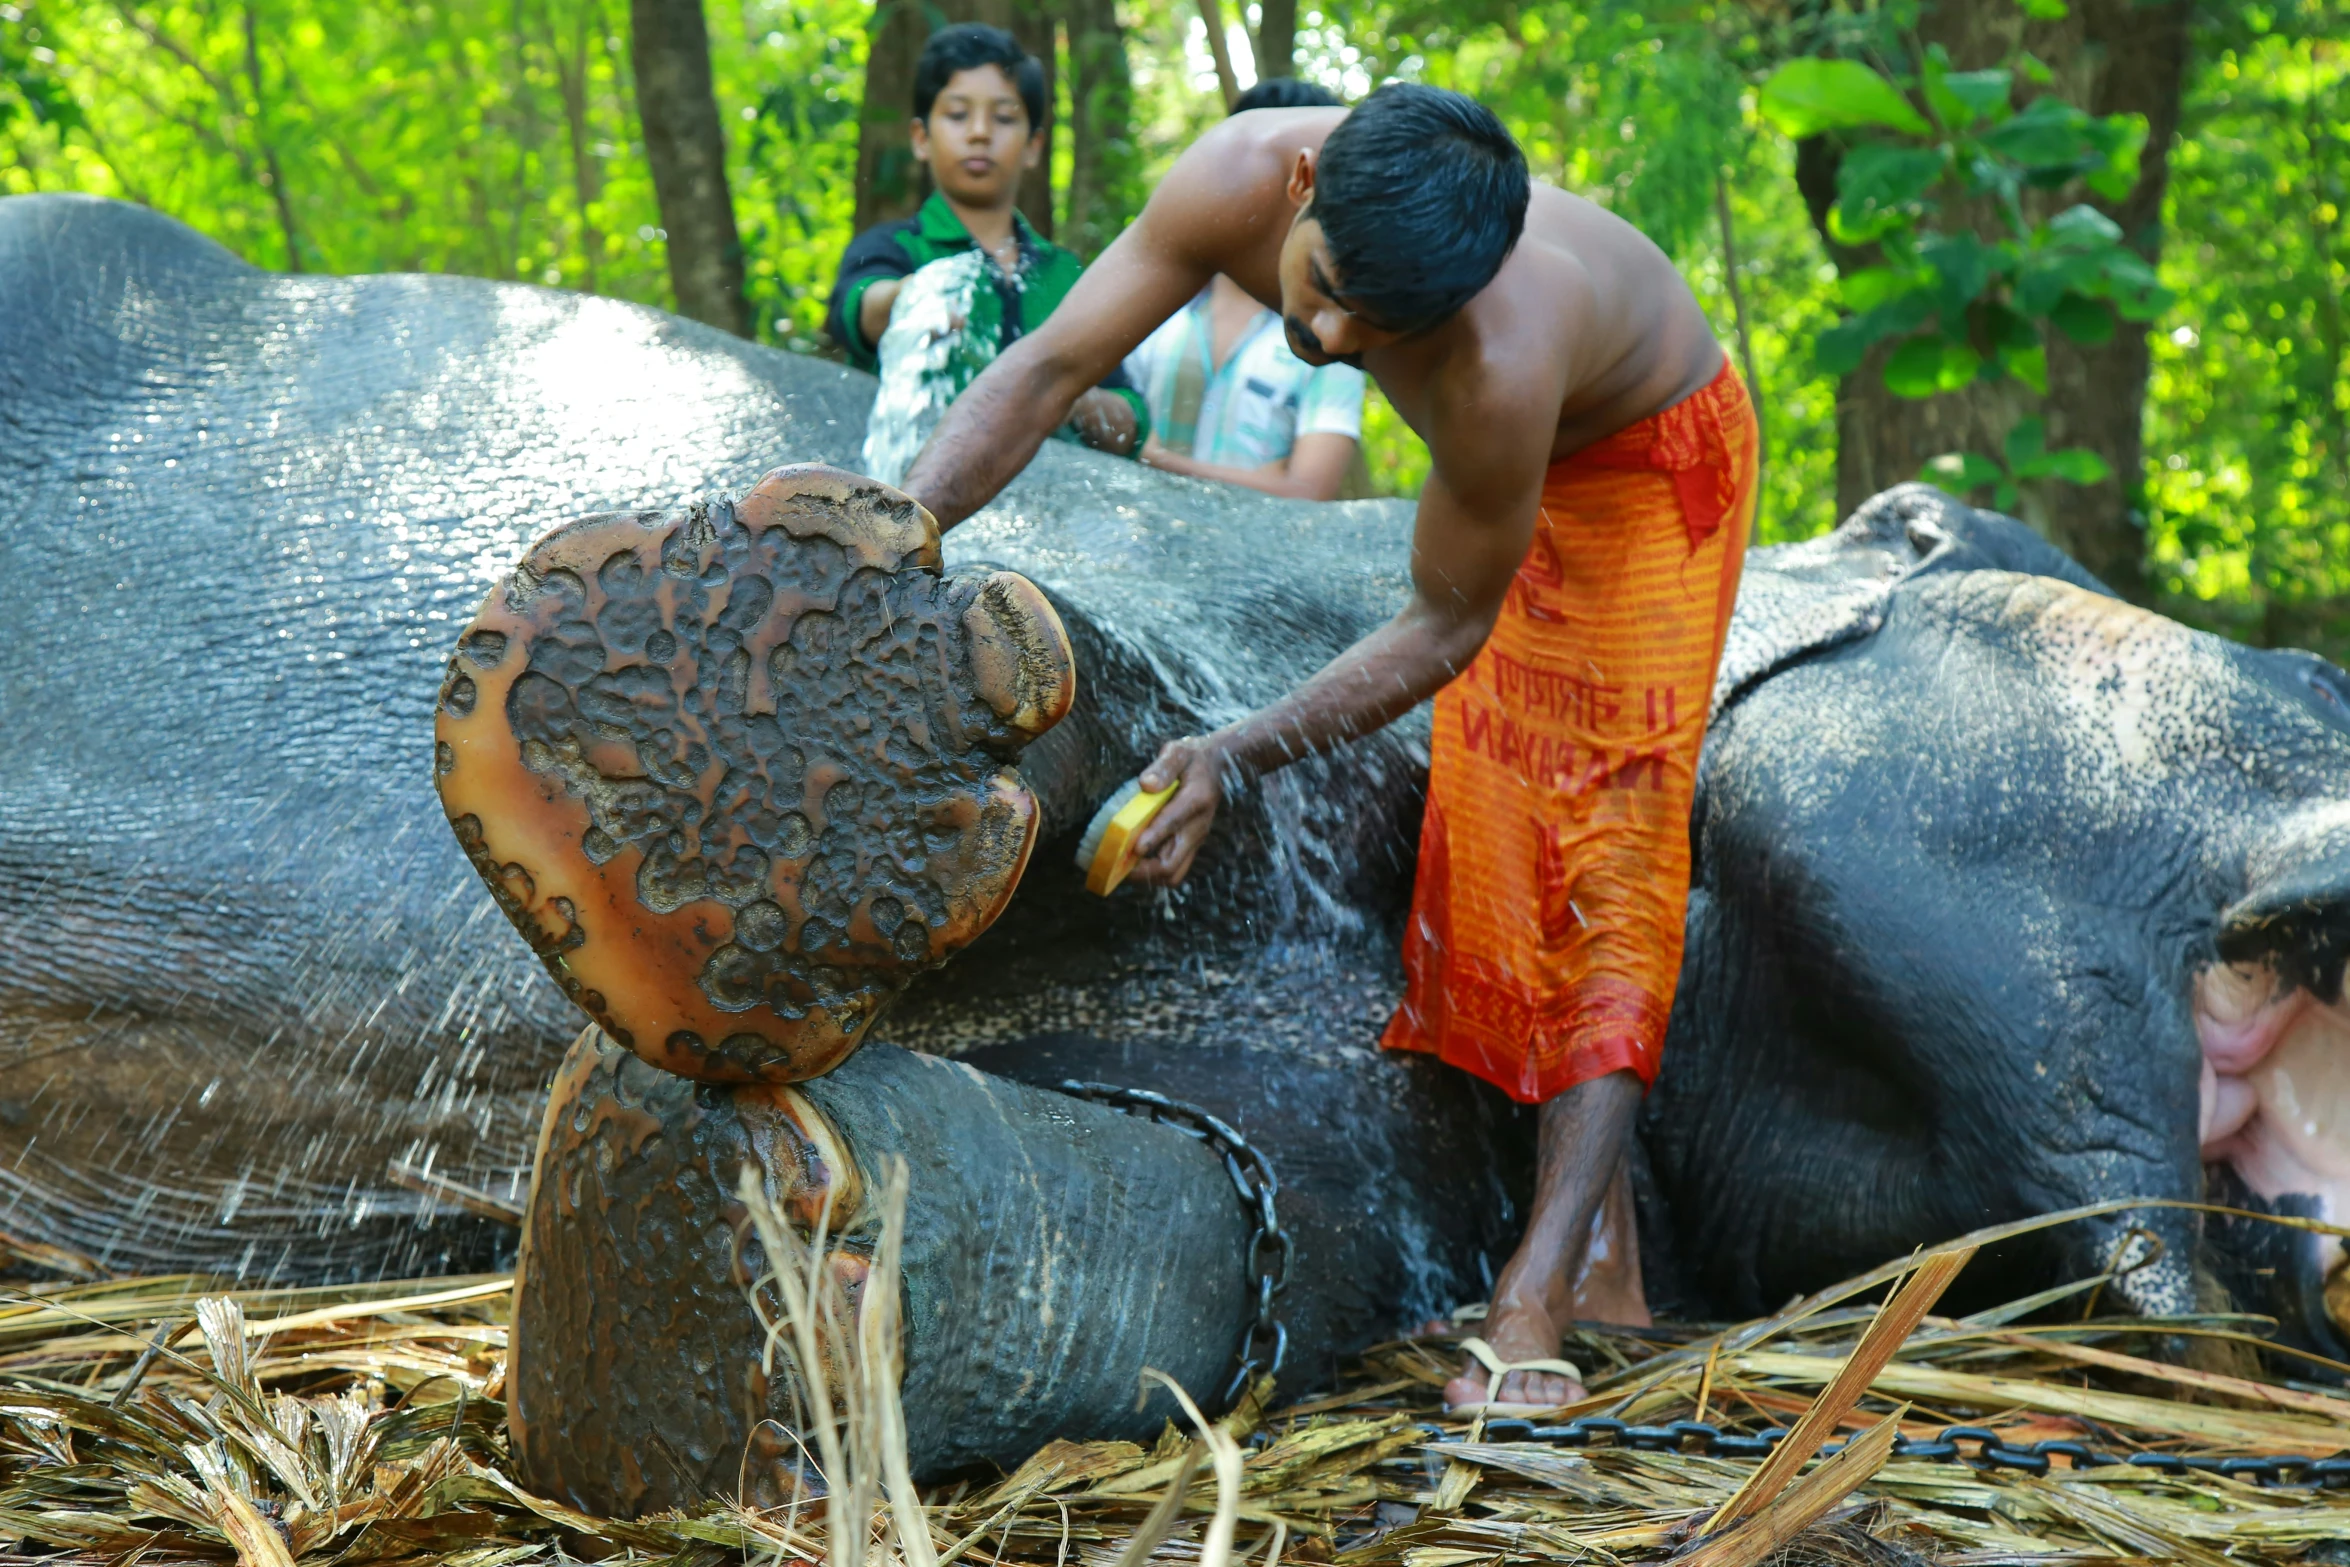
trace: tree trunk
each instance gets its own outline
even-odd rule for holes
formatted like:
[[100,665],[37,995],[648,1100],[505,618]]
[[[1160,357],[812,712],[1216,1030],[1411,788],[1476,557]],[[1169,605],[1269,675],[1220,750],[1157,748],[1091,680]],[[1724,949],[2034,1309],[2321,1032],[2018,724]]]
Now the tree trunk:
[[1046,0],[1020,0],[1007,21],[996,23],[1007,27],[1042,66],[1046,109],[1042,155],[1036,168],[1029,171],[1022,184],[1019,207],[1032,226],[1047,239],[1055,235],[1052,177],[1057,92],[1057,9]]
[[1132,92],[1123,36],[1112,0],[1068,0],[1072,157],[1063,241],[1090,262],[1117,235],[1131,214],[1137,161],[1132,131]]
[[875,224],[911,214],[922,200],[926,187],[922,169],[912,154],[909,136],[911,93],[916,62],[929,32],[923,0],[877,0],[869,26],[868,63],[861,109],[854,226],[859,233]]
[[631,59],[636,97],[666,242],[672,287],[680,313],[742,336],[750,336],[750,315],[744,290],[744,265],[726,173],[723,136],[714,92],[702,0],[631,0]]
[[1232,109],[1240,93],[1232,60],[1219,0],[1196,0],[1221,96],[1228,113]]
[[[2145,599],[2142,422],[2151,351],[2143,327],[2125,321],[2108,343],[2084,347],[2051,331],[2048,352],[2049,397],[2043,400],[2013,379],[1913,401],[1888,391],[1881,373],[1894,345],[1881,343],[1839,389],[1838,511],[1842,515],[1889,485],[1917,478],[1924,463],[1946,452],[1970,450],[1996,456],[2016,419],[2036,411],[2045,418],[2049,448],[2086,447],[2106,460],[2112,476],[2090,487],[2048,479],[2025,484],[2018,508],[2024,519],[2128,598]],[[2133,113],[2145,116],[2150,131],[2136,187],[2119,203],[2093,202],[2120,225],[2129,243],[2150,260],[2157,259],[2169,145],[2177,128],[2188,45],[2186,0],[2074,0],[2065,19],[2030,23],[2009,0],[1943,0],[1920,18],[1921,43],[1942,43],[1959,70],[1996,65],[2019,45],[2052,66],[2060,94],[2096,114]],[[1835,199],[1836,152],[1817,139],[1799,148],[1798,182],[1824,238],[1827,208]],[[1830,244],[1839,267],[1849,271],[1869,258]]]
[[878,0],[869,27],[868,67],[860,113],[855,230],[912,214],[931,190],[927,170],[914,158],[909,141],[914,71],[935,20],[940,26],[975,21],[1007,29],[1040,62],[1044,73],[1046,120],[1043,156],[1021,185],[1020,210],[1040,233],[1050,238],[1055,231],[1051,179],[1056,89],[1055,7],[1047,0]]
[[1256,40],[1256,68],[1259,79],[1293,76],[1297,11],[1297,0],[1261,0],[1260,23]]

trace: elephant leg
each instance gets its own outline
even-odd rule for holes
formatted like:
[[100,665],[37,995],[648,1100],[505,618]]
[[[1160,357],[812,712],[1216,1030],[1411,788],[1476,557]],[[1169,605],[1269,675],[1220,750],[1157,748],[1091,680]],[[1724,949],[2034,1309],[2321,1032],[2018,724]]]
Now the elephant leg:
[[803,1085],[698,1085],[650,1067],[591,1025],[559,1072],[540,1138],[518,1267],[508,1397],[514,1448],[527,1484],[588,1510],[629,1517],[737,1492],[751,1506],[786,1501],[794,1485],[794,1386],[786,1364],[767,1370],[749,1292],[769,1266],[736,1193],[744,1170],[806,1238],[831,1199],[833,1268],[858,1283],[878,1234],[870,1200],[893,1156],[910,1170],[902,1265],[905,1331],[903,1396],[913,1467],[922,1476],[984,1461],[1010,1468],[1055,1435],[1146,1438],[1175,1410],[1163,1394],[1137,1410],[1138,1373],[1155,1366],[1203,1398],[1221,1391],[1250,1302],[1243,1261],[1249,1230],[1222,1161],[1182,1132],[940,1060],[875,1044],[826,1077]]

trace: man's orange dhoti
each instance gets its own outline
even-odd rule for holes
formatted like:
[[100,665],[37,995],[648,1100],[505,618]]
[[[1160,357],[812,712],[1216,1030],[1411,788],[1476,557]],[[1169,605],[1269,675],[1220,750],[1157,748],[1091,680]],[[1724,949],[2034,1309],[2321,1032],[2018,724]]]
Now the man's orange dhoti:
[[1734,603],[1757,476],[1757,425],[1743,383],[1726,367],[1697,394],[1555,464],[1548,472],[1535,537],[1483,652],[1435,698],[1430,773],[1412,913],[1404,938],[1405,998],[1382,1038],[1385,1047],[1431,1052],[1530,1103],[1625,1068],[1653,1082],[1681,961],[1690,861],[1690,811],[1712,684]]

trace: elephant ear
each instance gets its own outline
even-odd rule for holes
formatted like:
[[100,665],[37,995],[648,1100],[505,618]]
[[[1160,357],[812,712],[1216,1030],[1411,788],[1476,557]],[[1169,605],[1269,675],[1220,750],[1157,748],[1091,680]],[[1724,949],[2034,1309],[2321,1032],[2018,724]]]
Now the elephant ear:
[[1076,674],[1061,620],[1033,585],[1011,573],[943,577],[935,520],[907,496],[854,475],[811,465],[772,472],[737,503],[587,518],[550,532],[489,596],[449,664],[436,721],[437,782],[453,830],[500,905],[567,993],[613,1038],[656,1066],[706,1082],[792,1082],[828,1071],[851,1053],[901,989],[987,929],[1017,887],[1038,830],[1038,803],[1010,762],[1069,708]]
[[1930,485],[1913,483],[1894,487],[1863,503],[1837,530],[1812,540],[1757,550],[1747,560],[1714,688],[1712,712],[1717,717],[1766,677],[1808,656],[1871,635],[1881,627],[1899,586],[1913,578],[1935,573],[1994,570],[2054,577],[2110,598],[2110,590],[2016,519],[1969,507]]
[[2233,964],[2271,964],[2283,982],[2305,988],[2324,1004],[2340,1001],[2345,958],[2350,956],[2350,806],[2330,801],[2298,810],[2259,836],[2245,855],[2246,893],[2222,913],[2217,940],[2220,957]]

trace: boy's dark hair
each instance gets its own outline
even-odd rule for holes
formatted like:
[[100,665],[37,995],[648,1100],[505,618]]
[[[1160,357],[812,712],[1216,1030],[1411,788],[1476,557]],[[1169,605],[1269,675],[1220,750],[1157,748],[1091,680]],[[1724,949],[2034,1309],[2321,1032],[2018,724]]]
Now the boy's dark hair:
[[1445,320],[1490,282],[1521,234],[1531,186],[1523,153],[1493,112],[1463,94],[1416,84],[1393,84],[1374,92],[1329,134],[1317,163],[1313,199],[1303,215],[1318,222],[1327,241],[1344,303],[1388,331],[1415,332]]
[[1336,94],[1314,83],[1293,77],[1271,77],[1260,80],[1238,96],[1229,111],[1234,114],[1260,109],[1273,108],[1332,107],[1343,103]]
[[988,66],[999,67],[1012,82],[1021,97],[1032,134],[1046,124],[1045,82],[1042,67],[1008,31],[984,24],[968,23],[944,27],[930,36],[918,60],[913,79],[913,110],[916,119],[927,122],[939,93],[957,72]]

